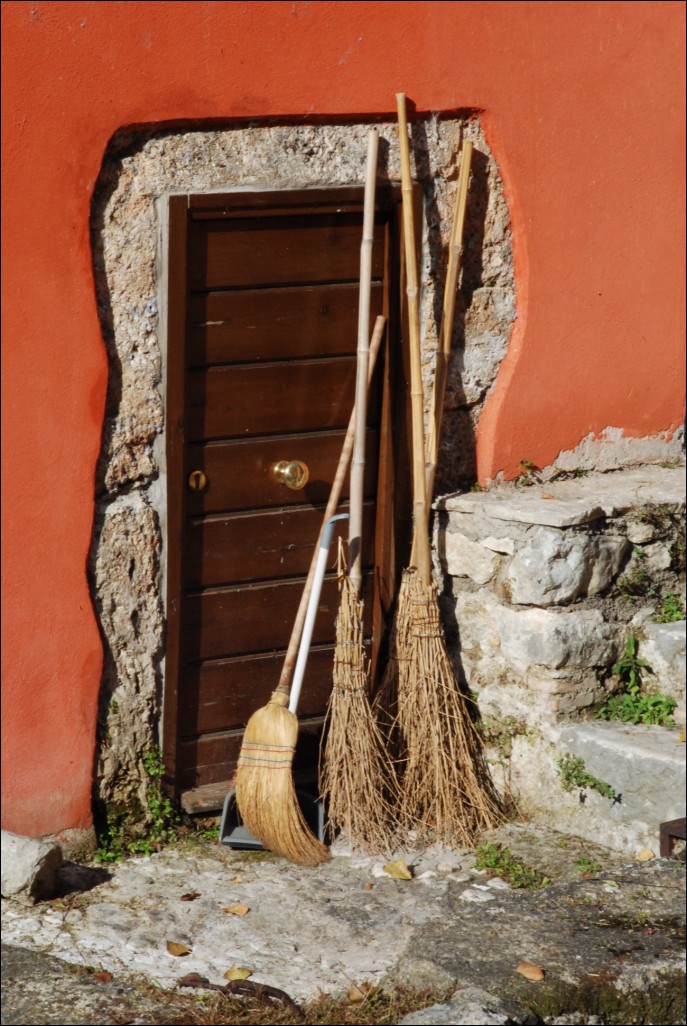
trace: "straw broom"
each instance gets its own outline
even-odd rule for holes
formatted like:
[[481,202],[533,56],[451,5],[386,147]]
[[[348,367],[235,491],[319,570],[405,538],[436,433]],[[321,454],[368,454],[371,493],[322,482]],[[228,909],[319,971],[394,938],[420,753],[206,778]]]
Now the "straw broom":
[[327,737],[323,753],[322,794],[327,803],[329,826],[344,831],[352,844],[358,844],[371,853],[389,852],[394,846],[396,827],[392,825],[397,797],[394,787],[395,778],[383,736],[373,715],[369,700],[369,671],[364,646],[362,587],[362,535],[368,348],[375,185],[379,134],[373,129],[369,131],[361,258],[356,390],[356,420],[353,459],[351,468],[349,542],[350,573],[340,572],[340,606],[337,618],[333,686],[326,717]]
[[[396,678],[397,726],[404,747],[405,763],[402,784],[402,817],[406,824],[434,830],[436,841],[470,846],[481,831],[495,826],[499,818],[499,805],[479,738],[447,652],[439,613],[438,596],[431,574],[423,416],[423,404],[417,276],[408,139],[404,94],[397,94],[402,177],[403,218],[409,316],[414,515],[413,558],[401,581],[393,635],[389,675]],[[387,680],[387,688],[395,682]]]
[[[266,706],[255,711],[247,723],[239,756],[236,783],[236,800],[241,817],[248,830],[268,848],[298,864],[315,865],[330,858],[328,849],[313,835],[304,819],[295,791],[291,770],[298,734],[298,719],[288,708],[292,677],[316,571],[322,530],[337,508],[353,448],[355,424],[355,407],[350,418],[339,462],[323,519],[323,525],[311,563],[290,638],[278,685]],[[370,356],[367,382],[369,386],[385,328],[385,318],[380,316],[376,321],[370,347]]]

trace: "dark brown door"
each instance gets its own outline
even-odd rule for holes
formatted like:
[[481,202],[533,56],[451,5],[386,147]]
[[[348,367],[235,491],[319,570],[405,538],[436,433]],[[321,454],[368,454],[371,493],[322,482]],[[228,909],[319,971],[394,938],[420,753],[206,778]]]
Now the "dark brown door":
[[[210,808],[220,802],[236,763],[243,726],[253,711],[266,703],[277,681],[352,408],[355,382],[362,197],[358,189],[172,198],[170,202],[168,396],[168,632],[165,674],[165,749],[168,783],[190,809]],[[390,315],[389,343],[376,371],[369,403],[365,498],[365,604],[374,660],[382,637],[391,581],[393,463],[390,358],[395,327],[392,286],[397,216],[396,199],[390,195],[377,212],[373,253],[372,312]],[[299,711],[305,729],[320,725],[330,691],[336,609],[335,543],[321,597]],[[293,490],[279,480],[274,467],[282,461],[304,463],[309,474],[306,486]]]

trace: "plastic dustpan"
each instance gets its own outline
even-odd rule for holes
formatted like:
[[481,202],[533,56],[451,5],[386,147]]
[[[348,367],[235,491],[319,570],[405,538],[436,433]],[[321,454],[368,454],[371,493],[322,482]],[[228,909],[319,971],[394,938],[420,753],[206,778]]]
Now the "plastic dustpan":
[[[249,832],[241,822],[238,808],[235,798],[235,790],[233,787],[225,797],[219,833],[219,842],[234,849],[253,850],[264,850],[263,844]],[[305,820],[310,830],[324,844],[325,825],[323,805],[315,793],[305,788],[296,787],[295,792]]]

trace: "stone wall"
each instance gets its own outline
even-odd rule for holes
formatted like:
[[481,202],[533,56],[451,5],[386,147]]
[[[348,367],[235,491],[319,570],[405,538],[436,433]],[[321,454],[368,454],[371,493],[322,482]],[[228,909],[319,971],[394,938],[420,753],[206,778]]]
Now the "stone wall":
[[477,693],[482,714],[499,720],[521,717],[529,724],[545,725],[580,716],[600,704],[615,685],[611,672],[629,634],[639,637],[666,688],[684,705],[684,680],[679,679],[680,625],[652,623],[665,594],[684,595],[684,469],[647,467],[630,471],[574,477],[553,473],[543,482],[524,476],[519,483],[440,498],[436,504],[435,540],[439,569],[444,579],[443,602],[447,623],[453,625],[456,659],[471,689]]
[[[100,799],[130,808],[145,804],[146,782],[140,756],[157,739],[164,677],[164,369],[165,365],[163,235],[164,204],[169,193],[338,186],[363,182],[367,124],[279,126],[119,134],[108,148],[94,196],[91,228],[97,300],[109,365],[108,397],[97,481],[96,514],[89,573],[106,656],[100,701],[97,788]],[[456,311],[455,352],[447,390],[446,428],[437,478],[441,488],[454,489],[474,480],[474,428],[506,348],[516,310],[508,213],[499,174],[475,117],[424,120],[413,127],[414,173],[424,189],[424,224],[421,272],[425,384],[432,376],[461,138],[471,139],[474,148],[461,285]],[[395,124],[380,124],[380,176],[396,179],[400,176]]]

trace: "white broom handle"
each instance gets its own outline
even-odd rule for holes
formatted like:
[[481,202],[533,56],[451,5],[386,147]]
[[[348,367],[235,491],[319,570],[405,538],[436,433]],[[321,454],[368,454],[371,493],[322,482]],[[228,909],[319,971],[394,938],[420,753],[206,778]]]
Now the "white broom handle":
[[326,565],[335,527],[335,522],[349,517],[348,512],[331,517],[326,521],[321,534],[317,560],[307,609],[298,654],[289,700],[289,711],[295,714],[298,704],[314,626]]

